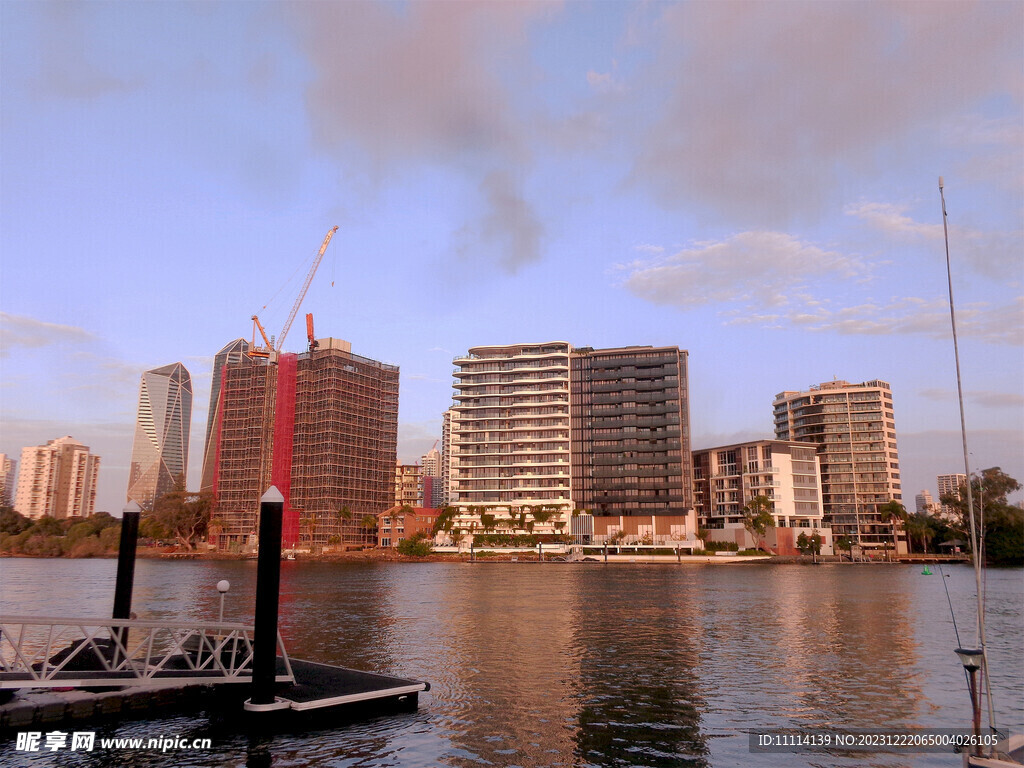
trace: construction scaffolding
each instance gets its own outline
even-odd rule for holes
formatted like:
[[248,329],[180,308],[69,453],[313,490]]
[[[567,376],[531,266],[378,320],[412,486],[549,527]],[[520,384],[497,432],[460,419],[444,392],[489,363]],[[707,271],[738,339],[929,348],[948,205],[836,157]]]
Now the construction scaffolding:
[[218,423],[218,465],[211,539],[222,549],[243,549],[254,544],[259,498],[272,481],[285,497],[284,546],[308,548],[372,546],[375,542],[374,525],[366,522],[391,506],[397,445],[399,368],[352,354],[347,343],[331,338],[318,340],[318,347],[303,355],[282,355],[279,365],[247,360],[226,367]]

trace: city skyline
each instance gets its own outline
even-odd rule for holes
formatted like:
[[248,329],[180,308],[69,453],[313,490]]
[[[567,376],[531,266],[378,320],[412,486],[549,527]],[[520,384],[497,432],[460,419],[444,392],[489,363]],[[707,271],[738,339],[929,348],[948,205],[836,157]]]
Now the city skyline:
[[[278,334],[324,232],[340,225],[303,305],[321,334],[349,339],[357,353],[402,366],[398,459],[411,464],[441,435],[441,414],[452,400],[452,360],[470,347],[557,339],[608,348],[629,344],[676,345],[689,351],[693,449],[772,437],[772,397],[830,379],[889,381],[896,401],[904,503],[942,474],[963,472],[937,179],[945,177],[972,470],[995,465],[1024,480],[1021,230],[1023,8],[1018,4],[946,5],[940,17],[925,5],[559,4],[253,4],[204,7],[174,4],[55,6],[25,3],[0,5],[0,69],[5,98],[0,181],[2,269],[0,451],[17,457],[22,449],[70,433],[104,457],[96,509],[120,514],[127,481],[138,376],[170,359],[192,370],[196,402],[209,403],[215,351],[250,331],[253,313]],[[199,488],[207,412],[193,410],[189,488]],[[293,330],[285,351],[301,351],[304,337]]]

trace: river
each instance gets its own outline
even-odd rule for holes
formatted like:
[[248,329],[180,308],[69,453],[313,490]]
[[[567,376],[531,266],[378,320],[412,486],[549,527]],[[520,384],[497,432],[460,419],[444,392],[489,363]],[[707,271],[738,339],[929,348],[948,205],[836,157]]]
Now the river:
[[[970,708],[947,596],[947,588],[964,644],[973,644],[974,575],[967,566],[948,566],[923,576],[920,566],[855,565],[783,566],[764,565],[349,563],[284,562],[281,583],[281,631],[291,656],[430,681],[431,691],[420,696],[420,711],[339,728],[251,741],[242,735],[215,731],[199,716],[100,726],[99,735],[210,737],[212,749],[165,754],[152,750],[29,754],[0,743],[0,765],[133,766],[424,766],[625,766],[959,766],[959,755],[797,751],[785,754],[750,753],[748,732],[769,728],[889,730],[969,727]],[[252,622],[256,569],[253,561],[138,561],[133,608],[142,619],[209,619],[218,616],[217,580],[231,581],[224,618]],[[111,560],[0,559],[0,613],[57,616],[110,615],[116,562]],[[1024,729],[1024,570],[987,571],[988,636],[998,726],[1018,732]]]

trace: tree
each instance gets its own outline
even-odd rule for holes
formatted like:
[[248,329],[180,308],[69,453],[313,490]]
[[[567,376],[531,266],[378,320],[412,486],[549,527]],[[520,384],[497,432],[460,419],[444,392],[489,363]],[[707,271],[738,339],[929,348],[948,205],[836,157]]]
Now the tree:
[[315,537],[318,524],[318,515],[314,512],[310,512],[301,519],[307,531],[308,541],[311,552],[314,548],[315,544]]
[[153,517],[171,533],[186,550],[191,551],[195,549],[195,541],[205,535],[209,521],[212,505],[212,495],[209,491],[193,492],[185,490],[184,477],[179,476],[174,489],[157,499],[153,508]]
[[0,533],[9,534],[18,534],[32,526],[32,521],[19,513],[13,508],[8,506],[4,506],[0,508]]
[[434,524],[432,534],[436,536],[439,532],[443,531],[447,532],[451,531],[457,512],[456,508],[451,506],[445,506],[440,512],[437,519]]
[[907,512],[904,506],[899,502],[893,499],[886,503],[878,506],[877,511],[880,517],[881,522],[891,526],[895,553],[898,549],[897,528],[897,523],[906,519]]
[[351,510],[347,505],[344,505],[339,508],[334,508],[334,513],[338,529],[339,535],[343,534],[344,528],[344,523],[352,520],[353,514]]
[[431,554],[432,550],[432,545],[425,532],[420,532],[411,537],[403,539],[396,544],[396,549],[399,554],[410,556],[422,557]]
[[904,529],[907,533],[909,550],[911,542],[915,539],[920,543],[922,552],[927,554],[928,550],[928,544],[934,536],[937,528],[935,519],[926,514],[920,513],[909,514],[904,522]]
[[743,527],[754,537],[755,548],[759,547],[758,538],[766,536],[767,528],[775,526],[775,521],[771,511],[773,507],[771,499],[764,495],[757,495],[750,499],[743,509]]
[[803,555],[810,554],[815,555],[820,555],[822,540],[820,535],[815,531],[810,537],[805,532],[801,532],[797,538],[796,543],[797,548]]
[[844,535],[834,539],[834,548],[840,552],[844,549],[848,550],[851,563],[853,559],[852,549],[854,542],[851,537]]
[[[1021,484],[998,467],[984,469],[980,474],[971,476],[972,494],[975,506],[975,520],[979,535],[984,524],[983,536],[986,558],[990,563],[1002,565],[1024,565],[1024,510],[1019,506],[1009,504],[1007,498],[1009,494],[1021,490]],[[940,499],[942,503],[952,508],[958,517],[959,531],[966,536],[969,529],[969,517],[967,513],[967,500],[966,485],[962,485],[957,495],[944,494]]]

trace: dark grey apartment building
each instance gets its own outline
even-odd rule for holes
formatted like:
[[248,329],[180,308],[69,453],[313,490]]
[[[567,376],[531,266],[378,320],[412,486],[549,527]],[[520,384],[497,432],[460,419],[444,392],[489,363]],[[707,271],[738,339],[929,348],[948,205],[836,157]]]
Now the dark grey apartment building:
[[688,395],[687,352],[675,346],[663,347],[629,347],[597,350],[586,347],[574,348],[570,357],[570,401],[572,496],[575,509],[585,509],[595,515],[682,515],[693,506]]

